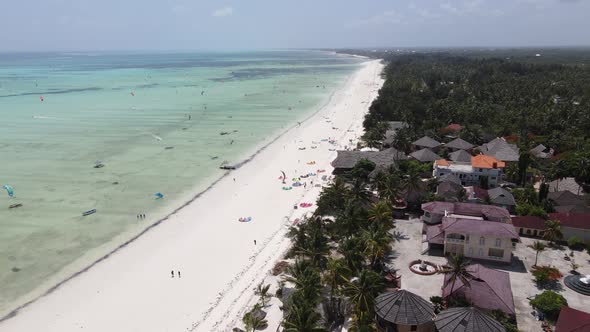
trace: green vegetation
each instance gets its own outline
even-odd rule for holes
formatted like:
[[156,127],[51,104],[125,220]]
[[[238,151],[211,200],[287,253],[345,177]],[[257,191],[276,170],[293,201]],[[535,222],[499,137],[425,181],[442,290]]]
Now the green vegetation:
[[548,219],[545,223],[545,227],[543,238],[549,241],[551,245],[552,244],[557,241],[563,239],[563,234],[561,231],[561,226],[559,221],[549,220]]
[[535,262],[533,266],[536,267],[537,265],[539,253],[545,250],[545,244],[539,241],[536,241],[531,245],[528,246],[534,250],[535,250],[536,254],[535,258]]
[[577,236],[573,236],[567,240],[568,246],[570,249],[575,250],[583,250],[585,246],[585,243],[578,237]]
[[[504,59],[455,56],[442,53],[387,56],[390,61],[385,70],[386,81],[364,122],[367,136],[373,140],[384,135],[387,121],[405,121],[409,127],[398,131],[393,143],[394,147],[409,153],[411,142],[425,134],[439,141],[447,133],[441,129],[451,123],[460,123],[465,127],[458,135],[474,144],[481,144],[494,137],[504,137],[520,147],[521,161],[516,165],[507,167],[507,176],[517,183],[524,183],[529,180],[529,175],[542,174],[549,180],[570,175],[583,183],[590,183],[590,139],[590,115],[587,111],[590,106],[590,68],[574,65],[536,64],[515,62]],[[558,153],[552,160],[538,160],[529,156],[527,152],[539,143],[552,148]],[[543,206],[544,195],[532,205]]]
[[567,301],[564,297],[557,293],[553,291],[545,291],[534,298],[535,299],[530,300],[530,304],[535,308],[543,312],[549,320],[556,321],[559,315],[561,308],[568,305]]
[[534,276],[536,284],[541,288],[546,287],[557,282],[563,276],[558,269],[550,266],[534,266],[532,269],[532,275]]

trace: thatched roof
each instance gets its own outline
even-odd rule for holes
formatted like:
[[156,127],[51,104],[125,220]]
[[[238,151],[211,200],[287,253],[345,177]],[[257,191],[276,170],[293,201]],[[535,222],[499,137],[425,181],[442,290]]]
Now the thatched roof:
[[332,166],[337,169],[352,169],[360,160],[365,159],[372,161],[378,166],[388,166],[394,164],[395,161],[408,159],[404,153],[399,151],[394,148],[390,148],[382,151],[337,151],[337,158],[332,162]]
[[436,160],[441,159],[441,157],[429,149],[425,148],[414,152],[410,154],[410,158],[411,157],[421,162],[432,162]]
[[502,324],[487,315],[481,311],[473,307],[459,307],[455,308],[450,308],[439,313],[435,321],[437,331],[442,332],[504,332],[506,331]]
[[471,162],[471,159],[472,155],[466,151],[464,150],[458,150],[449,154],[449,158],[451,161],[458,162]]
[[380,295],[376,298],[376,302],[375,309],[377,316],[381,319],[394,324],[405,325],[421,325],[432,321],[434,314],[433,305],[419,296],[408,291],[404,290],[397,290],[384,293]]
[[474,147],[474,145],[460,138],[457,138],[446,144],[445,143],[445,147],[452,149],[459,150],[468,150]]
[[435,148],[441,145],[439,142],[427,136],[425,136],[412,143],[414,145],[419,147],[430,148]]
[[492,156],[501,161],[514,162],[519,160],[519,148],[515,144],[511,144],[507,143],[505,139],[501,138],[496,138],[488,143],[484,144],[480,147],[481,152],[485,155]]

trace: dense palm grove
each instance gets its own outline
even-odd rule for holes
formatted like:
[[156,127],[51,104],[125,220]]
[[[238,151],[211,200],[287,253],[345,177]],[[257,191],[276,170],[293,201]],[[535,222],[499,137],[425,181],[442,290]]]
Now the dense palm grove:
[[[285,331],[324,331],[342,325],[347,317],[352,317],[352,331],[374,331],[374,299],[384,288],[384,259],[391,249],[391,231],[394,227],[390,205],[386,199],[389,195],[384,187],[375,189],[380,191],[383,200],[377,202],[369,190],[367,173],[363,171],[363,165],[359,165],[349,178],[336,177],[335,181],[323,191],[318,202],[318,208],[313,217],[290,230],[293,246],[288,256],[296,261],[288,268],[286,281],[295,286],[295,290],[286,303],[285,308],[286,312],[283,324]],[[318,312],[318,307],[324,314],[322,318]]]
[[539,143],[554,149],[557,154],[552,163],[545,165],[531,165],[549,178],[574,176],[581,182],[590,183],[590,110],[590,70],[586,66],[537,64],[524,63],[492,58],[482,59],[445,55],[416,55],[393,56],[385,71],[386,81],[364,122],[367,141],[374,144],[382,140],[387,126],[385,121],[403,121],[409,124],[409,128],[399,131],[394,145],[403,150],[409,150],[411,141],[426,134],[436,139],[444,135],[440,130],[450,123],[458,123],[466,126],[459,136],[475,144],[485,143],[491,137],[506,137],[519,145],[522,151],[527,151]]

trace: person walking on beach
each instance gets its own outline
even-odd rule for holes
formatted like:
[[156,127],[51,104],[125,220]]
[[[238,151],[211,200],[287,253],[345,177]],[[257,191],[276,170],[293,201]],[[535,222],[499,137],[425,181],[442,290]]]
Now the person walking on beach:
[[181,274],[179,270],[177,271],[178,277],[179,278],[181,278]]
[[174,272],[172,269],[171,274],[171,278],[174,278]]
[[254,245],[258,244],[257,243],[255,239],[254,241]]

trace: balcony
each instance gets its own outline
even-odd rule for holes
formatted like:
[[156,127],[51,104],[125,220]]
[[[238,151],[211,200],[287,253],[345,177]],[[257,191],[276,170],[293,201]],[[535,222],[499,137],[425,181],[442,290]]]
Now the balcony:
[[456,238],[446,238],[446,241],[449,243],[458,243],[462,244],[466,242],[465,241],[464,239]]

